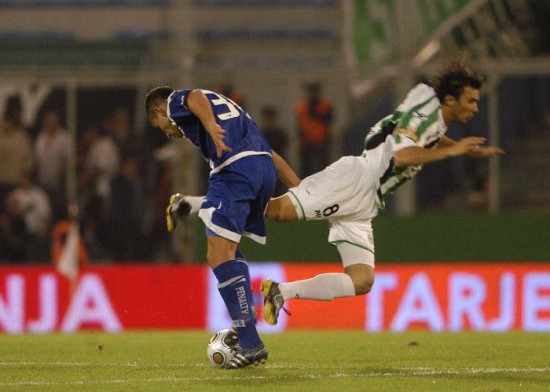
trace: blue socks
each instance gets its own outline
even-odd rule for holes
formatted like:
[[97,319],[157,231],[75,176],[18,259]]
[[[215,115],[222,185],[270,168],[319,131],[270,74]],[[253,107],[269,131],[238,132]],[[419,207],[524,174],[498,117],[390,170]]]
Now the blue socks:
[[253,305],[253,297],[250,282],[248,266],[240,254],[237,254],[238,259],[226,261],[212,270],[219,282],[218,289],[233,321],[233,327],[237,330],[239,337],[239,343],[241,347],[246,349],[255,348],[263,344],[256,329],[256,324],[255,309]]

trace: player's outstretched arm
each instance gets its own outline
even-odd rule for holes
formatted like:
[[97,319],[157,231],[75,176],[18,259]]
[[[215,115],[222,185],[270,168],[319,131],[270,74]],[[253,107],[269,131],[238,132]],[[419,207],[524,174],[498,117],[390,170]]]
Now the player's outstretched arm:
[[486,139],[482,137],[470,136],[452,143],[450,139],[444,141],[440,147],[433,149],[427,149],[422,147],[416,146],[407,147],[400,150],[394,154],[394,162],[397,167],[401,167],[424,164],[435,162],[452,157],[461,156],[465,155],[470,156],[482,155],[481,157],[485,157],[494,155],[498,153],[504,153],[499,147],[481,147]]
[[191,112],[197,116],[212,139],[217,149],[217,156],[220,158],[224,151],[231,151],[231,148],[224,143],[225,130],[216,122],[212,108],[208,99],[201,90],[192,90],[187,97],[187,106]]
[[290,165],[279,154],[272,150],[272,158],[274,162],[277,172],[277,176],[281,182],[289,188],[297,186],[301,181],[300,179]]
[[[487,158],[496,155],[501,155],[505,153],[500,147],[492,146],[479,146],[479,148],[475,148],[467,153],[466,152],[466,156],[473,158]],[[456,144],[456,141],[446,136],[443,136],[440,141],[440,146],[450,146]]]

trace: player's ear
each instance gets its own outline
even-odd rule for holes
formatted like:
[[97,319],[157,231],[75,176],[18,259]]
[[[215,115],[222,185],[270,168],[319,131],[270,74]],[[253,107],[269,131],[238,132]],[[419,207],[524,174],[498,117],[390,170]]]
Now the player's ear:
[[444,98],[442,104],[448,106],[453,106],[457,101],[455,97],[450,94],[447,94]]
[[153,113],[155,117],[167,117],[166,109],[164,108],[160,105],[153,107]]

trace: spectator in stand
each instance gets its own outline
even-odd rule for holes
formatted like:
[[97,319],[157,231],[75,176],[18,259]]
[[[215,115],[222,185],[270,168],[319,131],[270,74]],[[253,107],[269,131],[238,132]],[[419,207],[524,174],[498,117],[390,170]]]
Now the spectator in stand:
[[242,108],[245,109],[245,97],[235,89],[235,87],[230,83],[224,83],[219,89],[219,93],[220,93],[231,100]]
[[120,163],[119,151],[112,137],[106,134],[98,125],[90,124],[84,131],[81,141],[81,149],[87,153],[83,160],[79,180],[79,195],[80,199],[79,203],[82,208],[82,219],[85,224],[83,228],[84,237],[89,246],[91,258],[106,258],[111,257],[108,251],[110,241],[109,236],[109,203],[111,195],[111,181],[118,172]]
[[0,136],[1,140],[0,147],[0,200],[3,200],[6,195],[17,186],[21,177],[32,170],[34,163],[34,159],[31,139],[27,131],[23,126],[21,118],[21,105],[18,99],[13,98],[8,101],[4,117],[0,124]]
[[42,127],[39,132],[36,140],[34,148],[37,165],[37,182],[48,194],[52,203],[53,212],[55,217],[59,216],[66,207],[67,203],[66,192],[66,179],[67,167],[71,152],[71,137],[68,131],[62,127],[59,114],[56,110],[46,110],[42,117]]
[[139,138],[133,127],[133,121],[131,111],[125,106],[117,106],[109,117],[106,123],[108,127],[105,129],[107,134],[112,137],[118,148],[120,157],[123,160],[131,156],[139,156],[139,151],[140,147]]
[[[261,109],[261,123],[260,128],[272,149],[288,161],[288,147],[289,141],[287,131],[280,126],[278,112],[275,108],[266,106]],[[279,181],[278,181],[275,188],[274,196],[280,195],[286,192],[287,187]]]
[[87,175],[91,177],[94,184],[94,193],[103,199],[107,199],[110,195],[110,183],[112,179],[119,171],[120,159],[120,152],[113,138],[105,133],[101,128],[94,126],[90,126],[86,131],[86,137],[89,144],[89,149],[86,158],[84,168]]
[[108,248],[115,261],[135,261],[144,258],[141,251],[143,241],[142,228],[143,204],[141,199],[143,191],[138,170],[138,164],[135,158],[129,157],[122,161],[119,173],[114,176],[111,181],[111,191],[108,206],[109,210],[108,217],[108,229],[111,234],[106,236],[110,241]]
[[174,249],[171,243],[171,239],[167,234],[165,218],[166,208],[166,200],[170,199],[172,192],[172,187],[175,176],[174,164],[177,160],[178,151],[173,140],[154,150],[153,155],[157,168],[157,172],[154,181],[155,192],[146,200],[146,204],[144,218],[144,233],[147,238],[147,247],[144,253],[150,259],[171,261],[179,259],[175,254]]
[[331,130],[333,118],[333,110],[332,103],[328,100],[322,97],[320,83],[306,83],[304,87],[306,95],[304,99],[298,102],[295,106],[295,112],[297,121],[300,140],[301,174],[302,178],[322,170],[330,163],[330,152]]
[[50,202],[48,195],[42,188],[33,182],[32,175],[25,174],[21,177],[19,186],[9,194],[16,202],[18,210],[18,214],[23,217],[27,236],[26,253],[27,258],[32,262],[41,261],[47,261],[49,258],[49,245],[52,214]]

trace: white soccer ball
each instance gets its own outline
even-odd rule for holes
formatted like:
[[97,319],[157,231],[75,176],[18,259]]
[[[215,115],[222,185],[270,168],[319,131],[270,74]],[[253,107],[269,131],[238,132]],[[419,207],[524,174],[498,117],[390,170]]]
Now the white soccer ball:
[[238,343],[238,333],[233,329],[225,329],[215,333],[210,339],[207,348],[207,354],[208,358],[213,365],[220,368],[229,362],[233,355],[232,350]]

